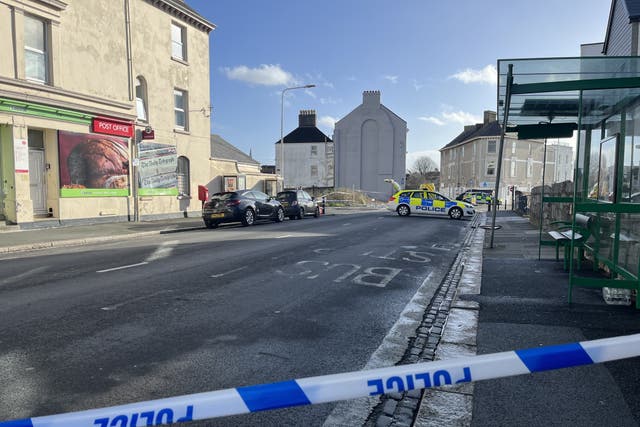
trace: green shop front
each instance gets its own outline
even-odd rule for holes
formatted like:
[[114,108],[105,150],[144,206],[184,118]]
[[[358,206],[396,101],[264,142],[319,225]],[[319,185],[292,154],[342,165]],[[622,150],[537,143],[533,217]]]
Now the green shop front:
[[[518,132],[518,139],[535,138],[574,138],[576,150],[572,194],[559,195],[549,194],[541,196],[541,210],[554,204],[564,204],[568,206],[566,218],[546,218],[540,214],[540,245],[555,245],[563,257],[568,275],[568,298],[571,303],[574,287],[602,289],[605,300],[628,302],[635,298],[635,308],[640,308],[637,294],[640,287],[640,57],[577,57],[572,58],[520,59],[498,60],[498,119],[506,132]],[[564,224],[563,238],[552,239],[559,224]],[[543,191],[551,184],[543,183]]]
[[79,111],[0,97],[0,176],[2,180],[0,188],[0,217],[8,223],[28,228],[72,221],[96,220],[100,218],[126,220],[132,212],[130,177],[132,152],[131,142],[135,132],[135,126],[131,118],[105,117]]

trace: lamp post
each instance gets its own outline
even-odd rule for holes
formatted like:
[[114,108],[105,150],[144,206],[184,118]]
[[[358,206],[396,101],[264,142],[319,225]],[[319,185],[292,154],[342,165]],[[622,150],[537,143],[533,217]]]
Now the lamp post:
[[284,163],[284,149],[283,138],[284,116],[284,96],[286,91],[297,89],[301,89],[312,88],[316,86],[315,84],[310,84],[308,85],[284,88],[281,93],[281,127],[280,131],[281,135],[280,142],[280,173],[282,177],[283,181],[283,191],[285,186]]

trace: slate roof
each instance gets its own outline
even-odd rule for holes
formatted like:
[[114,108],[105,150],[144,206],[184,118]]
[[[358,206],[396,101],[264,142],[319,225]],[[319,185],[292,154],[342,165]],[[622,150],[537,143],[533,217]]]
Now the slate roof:
[[[332,139],[326,135],[315,126],[303,126],[296,129],[283,137],[283,143],[299,143],[332,142]],[[276,140],[276,144],[280,144],[280,139]]]
[[476,124],[473,128],[463,132],[442,148],[439,150],[441,151],[452,147],[460,144],[466,141],[480,137],[501,136],[501,127],[497,121],[492,121],[486,124]]
[[244,163],[259,165],[259,163],[251,157],[240,150],[218,135],[213,134],[210,138],[211,153],[211,157],[221,159],[236,161]]
[[627,11],[628,12],[630,21],[632,22],[640,20],[640,1],[638,0],[625,0],[625,3]]

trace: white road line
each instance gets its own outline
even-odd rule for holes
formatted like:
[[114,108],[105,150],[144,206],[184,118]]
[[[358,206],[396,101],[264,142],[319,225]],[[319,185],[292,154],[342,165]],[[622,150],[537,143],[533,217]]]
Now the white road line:
[[284,235],[275,237],[277,239],[292,237],[294,236],[289,234],[288,235]]
[[246,265],[245,267],[241,267],[228,271],[224,273],[214,274],[216,275],[212,275],[209,277],[216,278],[221,277],[235,272],[240,271],[246,268]]
[[148,264],[149,263],[145,261],[140,263],[122,266],[103,270],[96,271],[96,273],[102,273],[114,271],[131,268],[140,266]]
[[154,297],[161,294],[174,292],[172,291],[174,290],[163,290],[147,295],[146,295],[128,300],[114,305],[103,307],[101,307],[101,310],[107,311],[116,310],[116,309],[128,304],[140,301],[146,299]]

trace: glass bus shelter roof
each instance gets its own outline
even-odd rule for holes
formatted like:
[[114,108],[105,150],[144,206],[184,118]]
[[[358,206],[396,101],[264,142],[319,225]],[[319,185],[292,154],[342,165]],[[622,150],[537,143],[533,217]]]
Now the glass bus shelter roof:
[[[640,97],[640,57],[593,57],[514,59],[498,59],[498,78],[497,111],[500,125],[504,120],[504,108],[506,104],[506,90],[509,65],[512,65],[513,84],[511,90],[511,98],[507,121],[507,126],[534,125],[541,123],[569,123],[594,124],[617,112]],[[581,101],[580,96],[581,90],[583,95]]]

